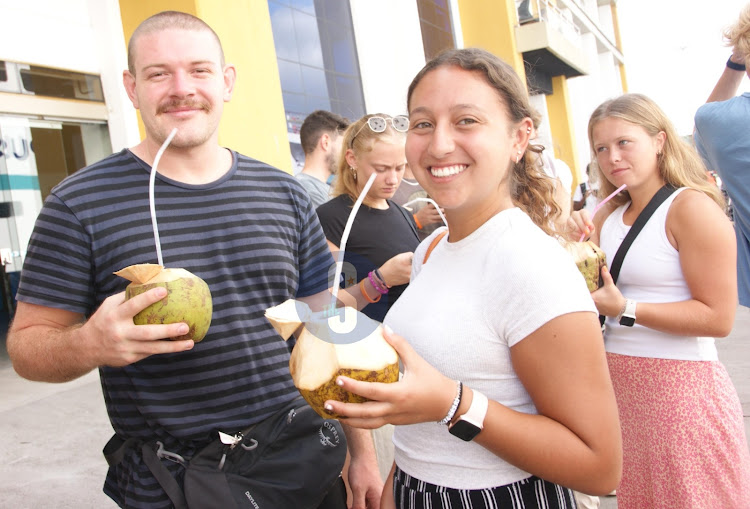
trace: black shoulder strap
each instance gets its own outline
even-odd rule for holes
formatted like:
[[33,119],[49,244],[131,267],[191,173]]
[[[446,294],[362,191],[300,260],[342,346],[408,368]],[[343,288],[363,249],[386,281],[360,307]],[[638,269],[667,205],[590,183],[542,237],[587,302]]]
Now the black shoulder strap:
[[675,191],[675,188],[667,184],[662,187],[652,198],[636,219],[634,223],[619,247],[612,262],[610,269],[610,273],[615,283],[617,282],[622,263],[627,252],[637,236],[658,207]]
[[[609,270],[614,283],[616,284],[625,255],[637,236],[658,207],[677,189],[666,183],[651,199],[635,220],[632,226],[620,245],[614,257]],[[603,326],[606,317],[602,315],[599,316],[600,324]]]

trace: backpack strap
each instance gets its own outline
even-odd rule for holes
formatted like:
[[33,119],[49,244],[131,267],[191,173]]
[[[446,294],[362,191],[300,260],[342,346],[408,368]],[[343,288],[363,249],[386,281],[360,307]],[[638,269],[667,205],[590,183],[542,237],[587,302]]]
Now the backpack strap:
[[423,264],[426,263],[431,253],[438,244],[442,239],[444,237],[449,233],[447,229],[439,234],[433,239],[428,248],[426,252],[423,260]]

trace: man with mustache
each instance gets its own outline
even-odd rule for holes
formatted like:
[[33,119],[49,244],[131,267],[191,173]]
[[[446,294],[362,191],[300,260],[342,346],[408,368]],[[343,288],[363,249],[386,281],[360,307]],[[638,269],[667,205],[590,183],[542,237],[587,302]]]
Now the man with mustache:
[[[281,340],[263,314],[266,309],[293,297],[317,306],[330,303],[327,275],[333,261],[312,204],[296,179],[286,173],[219,145],[217,131],[225,102],[231,99],[237,69],[226,63],[217,34],[199,18],[171,10],[149,17],[135,31],[128,45],[128,68],[122,76],[131,103],[140,110],[147,135],[142,141],[68,177],[52,190],[39,216],[30,241],[18,291],[18,307],[6,344],[15,370],[26,379],[65,383],[98,368],[109,417],[118,439],[154,443],[157,439],[168,452],[188,459],[209,443],[217,430],[234,433],[270,416],[299,395],[289,375],[289,346]],[[177,132],[159,162],[153,193],[164,265],[184,268],[205,280],[213,296],[212,324],[204,341],[169,340],[187,333],[187,324],[133,325],[133,315],[166,296],[165,288],[153,289],[126,301],[123,290],[128,282],[112,273],[129,265],[157,262],[149,199],[149,179],[158,150],[176,127]],[[129,449],[110,467],[103,489],[119,506],[133,508],[169,508],[172,503],[144,461],[140,447]],[[378,507],[382,485],[369,432],[346,429],[352,458],[348,474],[355,508]],[[344,484],[339,478],[319,508],[346,508]],[[161,461],[178,483],[182,483],[183,465]],[[358,308],[366,304],[358,291],[353,297]]]

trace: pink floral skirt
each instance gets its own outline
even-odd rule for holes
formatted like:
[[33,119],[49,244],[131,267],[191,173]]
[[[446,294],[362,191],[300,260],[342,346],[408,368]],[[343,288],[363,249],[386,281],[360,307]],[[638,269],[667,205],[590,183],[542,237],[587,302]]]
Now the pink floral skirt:
[[746,509],[750,508],[750,454],[744,429],[742,409],[735,389],[723,365],[719,362],[686,361],[637,357],[608,353],[607,357],[618,405],[623,437],[623,477],[617,492],[618,509]]

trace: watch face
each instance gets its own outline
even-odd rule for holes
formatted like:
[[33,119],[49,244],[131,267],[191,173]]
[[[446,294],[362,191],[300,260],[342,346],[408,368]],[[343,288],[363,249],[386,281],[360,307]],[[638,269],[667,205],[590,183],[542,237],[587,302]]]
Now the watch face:
[[626,316],[622,316],[619,321],[620,325],[631,327],[633,326],[635,322],[635,318],[633,317]]
[[480,433],[481,429],[475,425],[467,421],[463,420],[458,420],[454,425],[450,427],[449,432],[455,436],[465,441],[470,441]]

